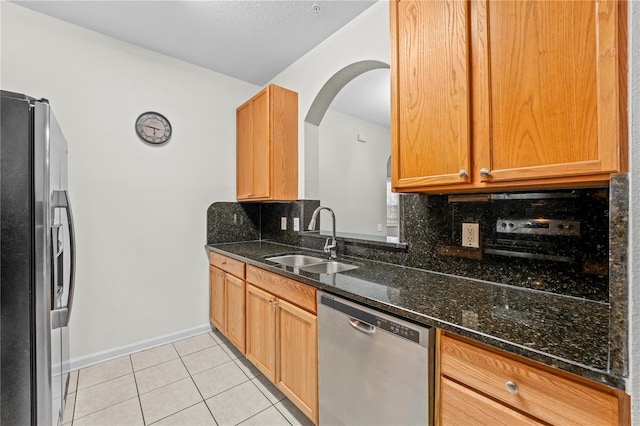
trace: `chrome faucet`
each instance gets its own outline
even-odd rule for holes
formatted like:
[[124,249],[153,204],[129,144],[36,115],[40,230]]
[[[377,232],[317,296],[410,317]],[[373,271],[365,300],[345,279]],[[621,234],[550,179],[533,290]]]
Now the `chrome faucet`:
[[327,210],[331,214],[332,218],[333,227],[332,238],[327,238],[324,248],[324,252],[329,253],[329,259],[336,259],[337,257],[336,225],[335,215],[332,209],[328,207],[320,206],[314,210],[311,220],[308,226],[308,231],[313,231],[316,223],[316,219],[319,214],[320,210]]

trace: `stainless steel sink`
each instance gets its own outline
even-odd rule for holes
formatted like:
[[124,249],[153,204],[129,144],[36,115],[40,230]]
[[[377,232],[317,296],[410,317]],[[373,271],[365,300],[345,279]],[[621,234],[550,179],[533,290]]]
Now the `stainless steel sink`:
[[317,257],[299,254],[290,254],[264,258],[267,260],[278,264],[296,268],[300,270],[312,273],[325,274],[330,274],[347,271],[358,268],[358,266],[335,261],[331,261]]
[[293,267],[300,267],[306,265],[314,264],[322,262],[324,260],[321,258],[298,254],[293,254],[291,255],[285,255],[266,258],[266,260],[283,265]]
[[358,268],[358,266],[334,261],[323,261],[322,263],[310,264],[299,268],[300,270],[312,273],[325,274],[331,274],[356,269]]

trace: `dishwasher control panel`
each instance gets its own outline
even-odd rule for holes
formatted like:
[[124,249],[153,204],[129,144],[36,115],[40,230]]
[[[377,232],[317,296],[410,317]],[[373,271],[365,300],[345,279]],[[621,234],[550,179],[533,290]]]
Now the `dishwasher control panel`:
[[375,327],[379,328],[388,332],[416,343],[420,343],[420,331],[386,318],[358,309],[327,296],[322,295],[321,299],[321,303],[339,311],[353,318]]

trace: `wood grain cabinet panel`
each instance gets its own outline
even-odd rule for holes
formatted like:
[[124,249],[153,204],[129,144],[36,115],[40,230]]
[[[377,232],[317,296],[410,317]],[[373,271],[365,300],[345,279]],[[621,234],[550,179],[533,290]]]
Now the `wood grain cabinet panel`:
[[[392,137],[393,185],[395,189],[409,188],[469,182],[470,154],[470,134],[469,39],[469,7],[467,2],[457,0],[439,1],[404,1],[392,2],[392,22],[395,26],[396,48],[392,60],[393,97],[392,104]],[[461,171],[465,171],[464,176],[460,177]]]
[[442,401],[440,415],[441,425],[490,425],[494,426],[539,425],[543,424],[534,419],[490,399],[475,391],[444,377],[441,380],[441,387],[442,393],[446,396]]
[[626,89],[626,2],[613,0],[540,1],[536,0],[440,0],[426,1],[396,0],[391,3],[392,70],[392,184],[395,191],[433,192],[604,185],[613,173],[627,170]]
[[241,352],[245,354],[245,264],[214,252],[209,252],[210,264],[210,299],[209,303],[210,311],[210,322],[236,346]]
[[316,292],[314,288],[305,284],[253,266],[248,264],[247,269],[247,281],[260,288],[292,303],[306,310],[315,314],[317,312],[316,305]]
[[279,300],[278,342],[279,348],[277,386],[291,401],[303,411],[306,416],[313,420],[317,419],[318,392],[317,371],[317,316],[299,308],[283,300]]
[[271,381],[275,383],[276,379],[276,304],[276,300],[275,296],[248,283],[246,289],[246,357]]
[[210,265],[210,322],[219,330],[224,333],[225,327],[225,275],[223,271]]
[[[628,397],[621,391],[537,364],[493,348],[485,348],[481,345],[447,335],[440,336],[440,372],[441,376],[440,413],[441,424],[457,424],[457,419],[468,415],[474,417],[486,409],[486,414],[500,416],[506,413],[505,422],[511,414],[516,418],[519,413],[524,413],[535,421],[556,425],[623,425],[628,423]],[[462,399],[461,393],[471,397]],[[451,381],[458,382],[454,386]]]
[[284,201],[297,199],[298,167],[298,97],[297,93],[275,85],[269,85],[236,110],[236,191],[238,200],[247,201]]
[[[291,280],[285,281],[282,288],[275,287],[274,274],[252,267],[247,267],[246,306],[246,317],[247,330],[246,335],[247,348],[246,357],[268,378],[316,425],[318,420],[317,338],[317,316],[285,299],[285,295],[295,300],[306,300],[307,294],[312,294],[315,299],[315,289],[302,283],[297,283]],[[295,288],[302,291],[301,297],[293,296]],[[264,287],[274,290],[275,294],[265,290]],[[296,283],[293,287],[288,285]]]
[[245,353],[245,281],[234,276],[230,275],[226,275],[225,280],[225,310],[226,314],[225,323],[225,334],[230,341],[243,353]]

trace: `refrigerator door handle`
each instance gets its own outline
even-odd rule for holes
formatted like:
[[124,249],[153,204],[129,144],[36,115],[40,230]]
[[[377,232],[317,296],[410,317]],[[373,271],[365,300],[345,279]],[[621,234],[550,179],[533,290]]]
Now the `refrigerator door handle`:
[[70,264],[69,291],[67,305],[64,309],[66,312],[59,316],[61,327],[67,326],[69,319],[74,297],[76,259],[75,236],[72,211],[68,191],[64,190],[59,191],[55,190],[53,193],[53,208],[63,208],[66,212],[69,230],[70,252]]
[[52,310],[51,319],[51,326],[52,330],[68,326],[69,310],[66,308],[62,308],[60,309]]

